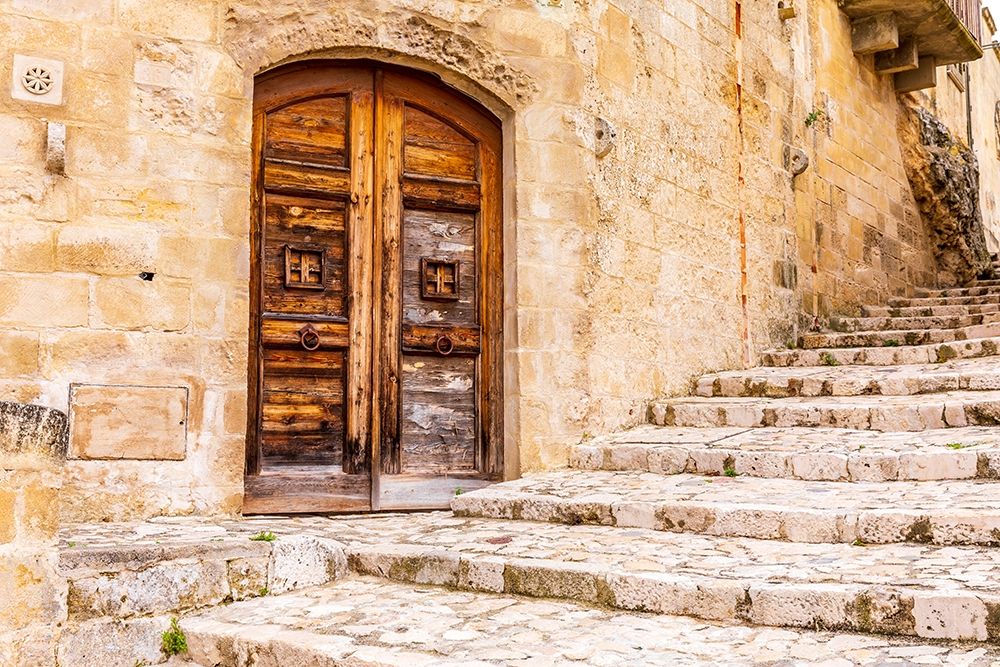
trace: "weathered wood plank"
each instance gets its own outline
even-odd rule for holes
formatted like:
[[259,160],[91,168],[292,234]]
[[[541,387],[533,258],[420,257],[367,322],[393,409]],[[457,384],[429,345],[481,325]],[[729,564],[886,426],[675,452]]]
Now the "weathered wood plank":
[[408,104],[405,111],[405,138],[403,166],[407,173],[470,180],[476,180],[477,172],[477,148],[475,142],[452,127],[446,121]]
[[442,353],[437,348],[440,336],[447,336],[451,346],[450,355],[475,355],[481,352],[481,334],[479,326],[423,325],[404,322],[402,329],[402,348],[405,352],[436,354]]
[[274,470],[268,470],[259,475],[249,476],[245,481],[244,514],[339,512],[365,511],[370,507],[369,480],[368,475],[349,475],[342,472],[338,466],[283,466]]
[[264,164],[264,186],[268,192],[294,195],[298,194],[311,197],[330,199],[342,199],[350,196],[351,171],[342,168],[314,166],[270,159],[265,159]]
[[269,158],[288,159],[347,167],[347,95],[342,94],[298,102],[270,112],[267,116],[267,138],[264,155]]
[[[476,307],[478,287],[477,282],[476,224],[474,214],[406,209],[404,213],[403,240],[402,308],[405,320],[417,323],[477,324],[478,318]],[[454,301],[424,300],[421,294],[422,273],[420,260],[425,257],[459,262],[459,299]]]
[[481,192],[480,185],[473,181],[448,180],[441,178],[419,176],[407,173],[403,176],[402,191],[404,205],[408,208],[442,210],[477,211],[481,204]]
[[[377,255],[376,277],[380,282],[381,298],[377,301],[379,330],[377,341],[375,404],[379,406],[375,419],[377,435],[374,439],[373,460],[378,461],[381,473],[398,473],[400,469],[399,423],[400,401],[399,375],[400,371],[400,338],[401,300],[400,289],[402,254],[401,244],[403,215],[399,184],[402,172],[403,132],[403,104],[400,99],[383,94],[380,75],[377,80],[379,129],[376,142],[380,197],[376,201],[377,218],[381,223],[376,230],[376,246],[381,250]],[[373,506],[378,506],[380,496],[378,486],[381,476],[376,474],[373,492]]]
[[[261,327],[261,340],[263,344],[269,346],[291,347],[302,350],[299,332],[304,325],[303,321],[279,319],[274,319],[263,317]],[[348,325],[346,323],[316,321],[308,323],[319,334],[319,350],[340,349],[348,347],[349,343]]]
[[351,164],[349,222],[348,274],[350,337],[350,349],[348,375],[347,432],[344,462],[345,473],[359,473],[368,471],[371,446],[372,393],[369,388],[372,375],[373,300],[371,287],[372,281],[374,224],[373,215],[374,179],[374,89],[357,90],[352,93],[350,123]]
[[504,278],[502,177],[501,146],[499,142],[484,142],[481,146],[480,162],[484,196],[479,218],[480,255],[482,263],[482,293],[479,303],[479,321],[482,327],[484,340],[480,362],[479,425],[480,429],[477,467],[493,479],[504,479],[504,347],[503,343],[504,317]]

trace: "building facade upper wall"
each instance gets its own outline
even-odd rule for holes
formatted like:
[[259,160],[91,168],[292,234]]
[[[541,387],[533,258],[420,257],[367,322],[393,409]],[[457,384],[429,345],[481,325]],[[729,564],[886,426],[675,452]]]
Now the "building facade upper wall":
[[[504,122],[506,412],[509,474],[565,464],[569,445],[584,436],[643,422],[650,398],[685,392],[699,372],[751,364],[761,350],[794,341],[799,328],[934,281],[933,259],[906,182],[895,132],[896,100],[891,81],[850,51],[850,24],[832,0],[797,1],[797,16],[782,20],[772,4],[714,0],[540,0],[345,0],[335,3],[298,0],[0,0],[0,78],[9,82],[15,52],[65,62],[64,103],[46,107],[0,96],[0,203],[0,394],[7,400],[38,403],[100,418],[74,420],[66,487],[70,518],[124,518],[168,513],[239,511],[246,427],[251,113],[254,76],[280,64],[307,57],[370,58],[430,71],[492,109]],[[66,126],[65,174],[46,166],[47,124]],[[807,171],[793,178],[787,157],[798,149],[811,160]]]

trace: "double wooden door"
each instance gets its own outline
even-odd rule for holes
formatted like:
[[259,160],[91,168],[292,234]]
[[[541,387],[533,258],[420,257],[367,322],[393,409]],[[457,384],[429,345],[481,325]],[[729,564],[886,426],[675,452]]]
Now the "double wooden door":
[[426,75],[365,63],[297,63],[259,78],[255,87],[249,415],[244,509],[246,513],[332,512],[446,507],[456,493],[476,488],[502,476],[502,384],[501,133],[497,119],[463,96]]

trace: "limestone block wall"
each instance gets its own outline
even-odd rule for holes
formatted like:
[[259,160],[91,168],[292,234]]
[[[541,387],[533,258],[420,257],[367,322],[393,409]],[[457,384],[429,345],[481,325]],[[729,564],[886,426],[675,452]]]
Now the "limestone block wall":
[[[509,474],[565,464],[569,445],[584,436],[639,423],[652,397],[686,392],[694,375],[753,363],[760,350],[793,340],[800,325],[925,283],[929,260],[894,142],[895,99],[890,84],[850,52],[848,23],[831,0],[798,0],[796,18],[783,22],[773,3],[753,0],[340,0],[0,0],[0,83],[9,81],[15,52],[65,62],[64,104],[47,107],[0,96],[0,184],[0,397],[67,409],[73,422],[65,486],[67,518],[123,518],[156,514],[232,512],[240,508],[246,393],[250,116],[254,74],[302,57],[373,58],[429,70],[483,102],[503,118],[505,135],[506,399]],[[46,164],[48,122],[66,125],[64,174]],[[784,162],[787,149],[804,149],[813,164],[794,181]],[[824,124],[803,123],[813,110],[822,110]]]

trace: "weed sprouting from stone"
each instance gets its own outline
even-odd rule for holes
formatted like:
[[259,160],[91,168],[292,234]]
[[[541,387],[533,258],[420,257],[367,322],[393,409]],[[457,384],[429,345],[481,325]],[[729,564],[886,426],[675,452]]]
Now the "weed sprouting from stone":
[[862,547],[866,546],[865,542],[863,542],[860,538],[856,538],[851,544],[852,546],[857,547]]
[[823,352],[820,356],[820,364],[826,366],[839,366],[840,364],[833,355],[829,352]]
[[732,478],[738,477],[739,475],[735,468],[732,464],[729,464],[724,466],[723,472],[725,476]]
[[464,490],[460,487],[457,487],[454,492],[455,497],[456,496],[458,496],[462,495],[463,491]]
[[962,443],[954,442],[956,443],[949,443],[944,446],[954,450],[959,450],[969,446]]
[[273,532],[269,531],[261,531],[248,538],[252,541],[274,542],[277,538]]
[[814,109],[809,113],[808,113],[804,121],[805,125],[810,128],[817,124],[820,120],[824,118],[826,115],[824,111],[820,109]]
[[170,629],[162,633],[161,644],[161,651],[168,657],[181,654],[187,652],[188,646],[185,634],[181,629],[177,618],[171,618]]
[[259,589],[258,593],[258,597],[262,597],[267,596],[270,592],[269,588],[265,586]]
[[895,339],[889,339],[885,341],[884,342],[884,346],[889,347],[899,347],[901,342]]

